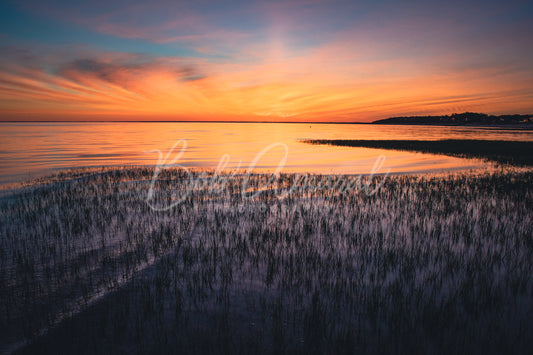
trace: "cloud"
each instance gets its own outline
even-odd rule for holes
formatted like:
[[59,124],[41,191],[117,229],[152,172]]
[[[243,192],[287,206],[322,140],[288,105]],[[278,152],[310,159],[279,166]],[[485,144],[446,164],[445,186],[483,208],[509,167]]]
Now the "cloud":
[[[0,86],[2,115],[38,111],[48,116],[52,113],[60,114],[66,112],[85,113],[90,112],[97,114],[104,112],[122,115],[133,112],[148,113],[174,113],[181,107],[184,112],[197,111],[190,97],[198,96],[196,87],[203,87],[199,82],[209,79],[209,74],[202,60],[174,57],[156,58],[144,55],[112,52],[92,52],[91,56],[78,56],[74,53],[58,53],[57,48],[51,47],[36,53],[30,48],[10,47],[7,55],[0,59]],[[41,61],[45,56],[47,61]]]
[[171,117],[217,119],[234,117],[303,120],[367,120],[398,115],[444,113],[457,111],[520,112],[533,111],[533,71],[529,64],[532,54],[530,47],[522,46],[532,40],[505,36],[531,27],[522,23],[501,27],[495,22],[494,28],[487,29],[487,14],[497,14],[493,3],[480,10],[483,16],[475,17],[469,5],[462,14],[454,15],[455,4],[425,5],[418,7],[412,1],[403,7],[391,2],[334,7],[324,16],[321,11],[325,5],[318,1],[289,2],[270,4],[252,2],[240,8],[213,3],[202,12],[182,2],[159,2],[154,5],[135,3],[125,6],[102,7],[104,12],[95,5],[51,7],[55,15],[99,32],[126,38],[141,38],[175,49],[176,42],[184,43],[198,51],[219,56],[202,58],[194,57],[162,56],[115,51],[104,51],[93,45],[64,47],[54,44],[10,48],[0,59],[0,91],[6,99],[0,103],[3,111],[24,112],[30,109],[43,112],[71,112],[113,115],[138,114]]
[[[219,25],[220,19],[217,12],[212,13],[211,9],[216,6],[212,2],[199,1],[195,2],[175,0],[160,0],[149,2],[139,0],[95,1],[82,3],[57,0],[52,0],[45,3],[41,1],[31,0],[16,4],[16,6],[41,18],[79,28],[83,28],[98,33],[124,39],[138,39],[157,44],[178,44],[185,48],[212,55],[215,51],[219,55],[223,52],[235,50],[243,39],[250,38],[250,32],[227,24]],[[243,19],[227,22],[235,24]],[[234,10],[238,12],[238,7],[233,6]]]
[[134,60],[133,62],[113,61],[106,61],[89,58],[76,59],[61,66],[59,73],[63,76],[75,80],[80,76],[86,77],[92,76],[106,82],[114,84],[126,86],[131,79],[142,78],[149,72],[158,71],[164,71],[179,81],[193,81],[202,79],[207,77],[198,68],[191,64],[166,63],[162,60]]

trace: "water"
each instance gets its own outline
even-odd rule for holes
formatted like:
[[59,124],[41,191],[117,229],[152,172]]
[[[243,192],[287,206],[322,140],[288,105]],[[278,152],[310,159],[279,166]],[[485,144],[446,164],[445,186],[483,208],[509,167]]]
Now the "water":
[[248,168],[260,152],[271,145],[276,144],[257,161],[255,171],[277,169],[285,153],[284,145],[289,149],[283,169],[287,172],[309,172],[353,174],[370,173],[381,154],[385,159],[379,173],[390,169],[390,173],[440,171],[450,169],[466,169],[479,167],[486,164],[478,160],[462,159],[437,155],[376,149],[309,145],[298,141],[302,139],[409,139],[437,140],[442,139],[480,139],[533,141],[533,131],[471,127],[400,126],[366,125],[244,123],[150,123],[144,122],[70,123],[0,123],[0,183],[12,182],[45,174],[56,169],[77,167],[135,165],[156,165],[159,154],[149,151],[159,149],[165,154],[179,138],[187,140],[187,147],[177,163],[185,167],[216,168],[223,156],[228,155],[227,169]]

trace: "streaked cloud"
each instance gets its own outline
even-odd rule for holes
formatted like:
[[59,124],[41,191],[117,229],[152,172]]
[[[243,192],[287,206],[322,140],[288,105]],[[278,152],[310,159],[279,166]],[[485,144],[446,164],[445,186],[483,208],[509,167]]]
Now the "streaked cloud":
[[[402,2],[340,2],[333,5],[323,1],[241,2],[227,4],[206,2],[160,1],[153,3],[122,1],[79,4],[54,0],[46,4],[31,1],[11,6],[18,9],[18,16],[39,16],[44,20],[60,22],[81,32],[78,42],[56,40],[40,42],[18,30],[10,32],[8,27],[2,30],[0,67],[1,119],[17,119],[29,114],[43,117],[83,115],[94,119],[115,117],[218,120],[222,119],[267,120],[366,121],[393,115],[447,113],[470,110],[491,113],[533,113],[533,39],[527,34],[533,30],[533,25],[524,14],[533,10],[520,2],[431,3],[415,1]],[[112,50],[101,48],[102,37],[94,37],[92,33],[107,36],[118,45]],[[132,39],[137,45],[138,51],[131,51]],[[121,41],[127,41],[128,47],[121,48]],[[171,55],[172,51],[188,55]]]

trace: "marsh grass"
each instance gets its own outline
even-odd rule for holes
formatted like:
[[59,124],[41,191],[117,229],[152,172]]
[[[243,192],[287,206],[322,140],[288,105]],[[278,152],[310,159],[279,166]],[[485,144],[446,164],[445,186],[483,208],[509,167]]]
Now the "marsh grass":
[[458,140],[449,139],[433,141],[411,140],[342,140],[305,140],[302,142],[313,144],[325,144],[329,145],[374,148],[387,149],[447,155],[464,158],[477,158],[492,161],[503,164],[509,164],[517,166],[533,166],[533,142],[511,141],[471,140],[462,139]]
[[[242,199],[242,174],[230,178],[221,192],[198,188],[176,206],[166,211],[153,211],[145,201],[154,169],[144,168],[65,171],[5,192],[0,201],[0,350],[27,353],[366,353],[530,352],[533,335],[533,173],[510,169],[484,174],[458,174],[447,176],[393,176],[370,197],[362,191],[306,190],[294,174],[280,175],[280,191],[292,191],[282,199],[269,187],[253,198]],[[164,170],[156,183],[152,204],[163,207],[175,201],[186,190],[187,174],[180,169]],[[252,191],[264,188],[268,177],[254,174],[247,184]],[[379,177],[364,177],[362,183],[379,184]],[[207,177],[214,172],[197,171],[193,175]]]

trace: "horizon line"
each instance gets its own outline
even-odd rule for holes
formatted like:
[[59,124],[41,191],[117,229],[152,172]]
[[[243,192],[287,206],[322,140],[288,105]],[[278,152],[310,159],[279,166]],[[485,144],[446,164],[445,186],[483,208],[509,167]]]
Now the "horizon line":
[[117,122],[136,123],[277,123],[300,124],[372,124],[376,121],[368,122],[342,122],[337,121],[331,122],[322,121],[314,122],[288,121],[238,121],[232,120],[228,121],[216,120],[217,121],[209,120],[93,120],[95,121],[89,120],[0,120],[0,123],[52,123],[73,122],[88,123],[86,122],[95,123]]

